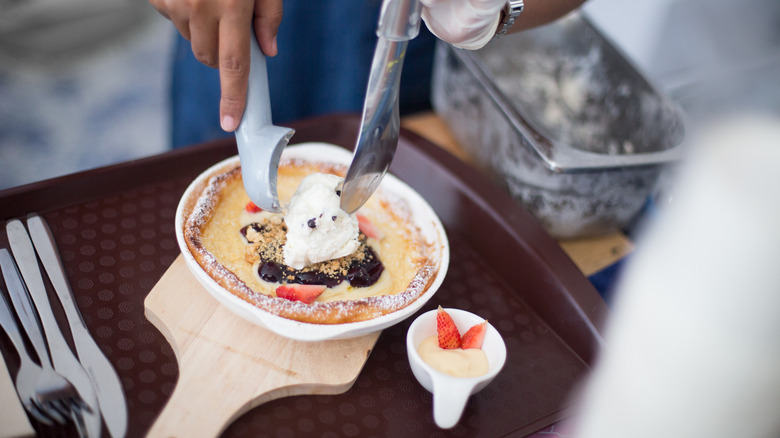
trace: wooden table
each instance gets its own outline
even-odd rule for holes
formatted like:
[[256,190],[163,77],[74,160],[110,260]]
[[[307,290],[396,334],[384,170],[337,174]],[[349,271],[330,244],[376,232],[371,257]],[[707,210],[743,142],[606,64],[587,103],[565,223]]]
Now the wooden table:
[[[591,275],[612,264],[628,254],[633,250],[633,243],[623,233],[617,232],[605,236],[586,238],[559,240],[559,243],[564,251],[574,262],[577,267],[587,276]],[[404,117],[400,123],[403,127],[421,136],[445,149],[466,163],[473,164],[472,160],[458,143],[443,120],[432,112],[421,113],[421,114]]]

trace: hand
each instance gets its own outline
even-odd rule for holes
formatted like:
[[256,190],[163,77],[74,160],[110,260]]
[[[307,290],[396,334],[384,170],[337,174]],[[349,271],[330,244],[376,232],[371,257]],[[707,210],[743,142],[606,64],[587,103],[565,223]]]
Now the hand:
[[275,56],[277,52],[276,37],[282,17],[282,0],[149,0],[150,4],[161,14],[171,20],[183,37],[190,41],[195,58],[207,66],[219,69],[221,86],[220,121],[222,128],[230,133],[236,129],[242,117],[246,104],[246,97],[250,60],[250,38],[252,28],[262,51],[267,56]]
[[472,50],[480,49],[491,40],[497,30],[502,10],[506,4],[506,0],[421,0],[423,6],[422,17],[430,31],[439,38],[461,48]]

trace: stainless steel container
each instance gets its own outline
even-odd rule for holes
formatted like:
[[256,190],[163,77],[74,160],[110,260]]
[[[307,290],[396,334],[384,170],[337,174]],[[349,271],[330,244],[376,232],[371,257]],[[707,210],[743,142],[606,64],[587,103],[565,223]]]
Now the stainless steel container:
[[440,42],[435,59],[432,98],[434,109],[447,123],[458,141],[482,169],[491,175],[534,215],[553,237],[566,238],[604,234],[626,227],[640,211],[665,165],[679,159],[685,129],[682,115],[676,105],[655,90],[625,57],[582,16],[574,14],[555,23],[495,40],[479,51],[464,51]]

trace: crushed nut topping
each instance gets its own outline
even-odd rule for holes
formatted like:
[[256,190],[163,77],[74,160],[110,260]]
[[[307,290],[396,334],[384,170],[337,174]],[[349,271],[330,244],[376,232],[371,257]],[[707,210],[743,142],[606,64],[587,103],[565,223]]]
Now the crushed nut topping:
[[[287,228],[283,220],[276,215],[269,218],[264,218],[259,222],[250,224],[241,230],[247,242],[245,257],[246,262],[252,264],[259,262],[283,266],[287,269],[295,271],[284,265],[283,248],[286,241]],[[360,245],[353,254],[339,258],[310,265],[295,272],[306,273],[317,273],[332,278],[347,276],[351,268],[364,262],[376,257],[367,244],[367,237],[361,232],[359,236]],[[284,278],[291,281],[296,278],[293,274],[286,272]],[[382,264],[378,260],[373,262]]]

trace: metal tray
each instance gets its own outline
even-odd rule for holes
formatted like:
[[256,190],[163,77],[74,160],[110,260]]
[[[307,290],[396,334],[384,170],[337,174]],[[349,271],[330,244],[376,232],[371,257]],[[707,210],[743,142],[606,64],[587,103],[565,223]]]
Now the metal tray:
[[[569,394],[589,368],[602,341],[600,328],[609,310],[594,289],[558,246],[525,211],[477,172],[438,147],[403,129],[391,172],[415,188],[435,208],[449,235],[452,255],[448,276],[438,293],[420,312],[442,305],[466,309],[487,317],[505,338],[508,349],[507,365],[493,383],[470,400],[460,424],[452,430],[440,430],[433,424],[431,395],[416,382],[407,363],[404,335],[413,318],[384,331],[353,387],[344,394],[288,397],[258,406],[240,417],[224,432],[223,436],[481,436],[528,435],[568,415]],[[172,221],[179,198],[190,181],[210,165],[237,152],[233,139],[173,151],[159,156],[0,191],[0,219],[20,218],[33,211],[42,213],[53,229],[77,302],[87,326],[118,371],[127,397],[130,417],[128,437],[144,437],[172,392],[178,377],[177,361],[163,335],[144,317],[144,299],[178,254]],[[348,147],[354,144],[360,124],[358,115],[335,115],[295,123],[293,142],[324,141]],[[6,339],[1,339],[2,352],[13,376],[19,363]],[[63,436],[62,432],[34,424],[40,436]],[[6,235],[0,232],[0,246],[7,246]]]
[[439,43],[435,60],[432,99],[435,110],[446,122],[459,142],[480,167],[504,187],[536,217],[553,236],[562,238],[609,233],[626,226],[637,214],[654,187],[663,165],[677,161],[682,151],[685,128],[684,117],[676,104],[656,90],[624,56],[583,17],[576,13],[552,24],[498,39],[479,51],[466,51]]

